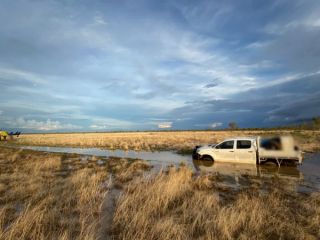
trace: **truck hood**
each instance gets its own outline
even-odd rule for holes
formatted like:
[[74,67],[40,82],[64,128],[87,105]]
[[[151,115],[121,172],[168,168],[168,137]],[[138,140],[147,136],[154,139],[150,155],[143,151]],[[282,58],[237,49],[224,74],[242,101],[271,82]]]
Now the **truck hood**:
[[215,145],[216,144],[210,144],[208,145],[204,145],[197,148],[197,150],[198,152],[204,150],[212,149]]

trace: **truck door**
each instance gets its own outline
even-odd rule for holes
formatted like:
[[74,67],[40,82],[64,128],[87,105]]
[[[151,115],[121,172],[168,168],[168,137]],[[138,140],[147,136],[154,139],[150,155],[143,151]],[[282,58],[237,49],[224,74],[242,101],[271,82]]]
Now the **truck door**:
[[254,146],[251,140],[237,140],[235,152],[235,160],[236,162],[245,163],[256,163],[256,151]]
[[234,146],[234,140],[228,140],[230,141],[225,141],[217,145],[214,149],[214,160],[216,161],[229,162],[233,162],[235,161]]

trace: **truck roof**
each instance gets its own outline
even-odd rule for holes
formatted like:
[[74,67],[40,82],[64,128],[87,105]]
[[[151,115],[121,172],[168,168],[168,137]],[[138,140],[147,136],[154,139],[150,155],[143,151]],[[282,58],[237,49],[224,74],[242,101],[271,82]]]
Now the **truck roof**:
[[256,137],[247,137],[243,136],[245,137],[236,137],[224,139],[223,141],[227,141],[238,140],[246,140],[250,141],[255,140],[258,138]]

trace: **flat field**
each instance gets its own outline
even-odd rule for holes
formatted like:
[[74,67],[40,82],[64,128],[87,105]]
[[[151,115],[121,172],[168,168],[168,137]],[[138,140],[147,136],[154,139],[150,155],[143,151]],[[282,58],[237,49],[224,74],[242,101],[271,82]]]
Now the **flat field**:
[[319,150],[320,144],[320,131],[309,131],[305,130],[299,131],[288,130],[284,131],[274,130],[238,130],[236,131],[185,131],[151,132],[131,132],[109,133],[76,133],[54,134],[24,134],[20,136],[16,142],[17,144],[26,145],[53,146],[91,147],[96,147],[109,149],[136,150],[172,150],[189,152],[197,145],[215,143],[229,137],[242,136],[246,136],[290,134],[293,135],[303,151],[314,151]]
[[296,192],[294,183],[276,177],[267,179],[243,176],[246,183],[238,188],[232,188],[225,185],[218,174],[194,174],[187,166],[173,167],[156,172],[149,171],[149,165],[141,160],[106,158],[68,154],[48,153],[0,147],[0,240],[28,239],[171,239],[320,239],[320,192],[304,194]]

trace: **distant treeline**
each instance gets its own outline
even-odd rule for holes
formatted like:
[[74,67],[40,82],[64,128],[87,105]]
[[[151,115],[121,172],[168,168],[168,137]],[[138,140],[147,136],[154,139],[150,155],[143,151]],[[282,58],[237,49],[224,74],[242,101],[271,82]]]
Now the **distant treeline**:
[[256,128],[244,128],[238,127],[237,123],[235,122],[230,122],[228,126],[228,128],[222,129],[220,130],[320,130],[320,117],[318,116],[316,117],[314,117],[311,119],[306,120],[299,123],[290,124],[279,126],[272,127]]

